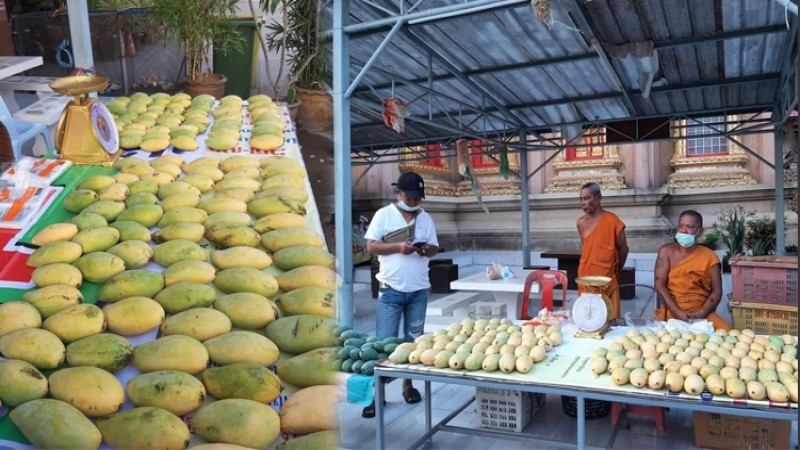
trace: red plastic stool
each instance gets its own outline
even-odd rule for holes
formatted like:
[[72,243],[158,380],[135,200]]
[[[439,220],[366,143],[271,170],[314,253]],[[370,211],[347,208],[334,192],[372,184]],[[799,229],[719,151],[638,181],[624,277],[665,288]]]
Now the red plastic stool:
[[655,419],[657,432],[665,432],[665,417],[664,413],[665,409],[661,407],[653,407],[625,404],[623,403],[613,402],[611,410],[611,425],[615,426],[623,409],[627,409],[629,413],[651,416]]

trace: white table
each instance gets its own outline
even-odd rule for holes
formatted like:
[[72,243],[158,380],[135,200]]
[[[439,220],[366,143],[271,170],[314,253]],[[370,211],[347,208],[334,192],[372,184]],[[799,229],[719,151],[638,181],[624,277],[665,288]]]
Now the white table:
[[[450,287],[455,290],[460,290],[486,292],[492,293],[496,301],[506,305],[506,314],[509,319],[518,319],[521,303],[521,295],[524,289],[524,285],[526,277],[534,270],[524,270],[518,267],[509,268],[515,273],[515,277],[507,280],[503,279],[495,280],[488,279],[486,275],[485,269],[475,274],[451,282]],[[540,293],[540,284],[534,282],[531,286],[531,294]]]
[[[28,70],[39,66],[43,64],[43,58],[40,56],[23,56],[19,57],[13,56],[0,56],[0,80],[11,77]],[[0,96],[11,114],[18,111],[19,107],[14,97],[14,89],[1,89]]]
[[0,80],[9,77],[39,66],[43,64],[43,58],[40,56],[0,56]]

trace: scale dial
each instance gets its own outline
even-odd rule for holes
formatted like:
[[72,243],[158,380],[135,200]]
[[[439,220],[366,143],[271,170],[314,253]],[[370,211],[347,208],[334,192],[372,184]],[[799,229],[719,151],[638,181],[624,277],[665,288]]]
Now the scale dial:
[[90,115],[94,133],[101,146],[107,153],[112,154],[116,153],[119,149],[119,135],[112,115],[105,105],[97,101],[91,103]]
[[584,293],[575,300],[572,307],[571,316],[576,326],[582,331],[587,333],[591,333],[599,331],[604,328],[609,321],[611,313],[607,301],[598,294]]

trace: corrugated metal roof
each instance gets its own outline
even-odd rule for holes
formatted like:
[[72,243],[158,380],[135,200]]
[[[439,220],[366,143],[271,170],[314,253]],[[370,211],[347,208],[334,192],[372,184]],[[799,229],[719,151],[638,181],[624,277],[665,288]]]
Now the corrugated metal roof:
[[[550,21],[538,19],[530,1],[471,2],[479,6],[453,17],[433,16],[444,7],[472,3],[437,0],[403,2],[406,9],[417,3],[416,9],[398,15],[396,2],[386,0],[350,1],[350,25],[362,26],[350,35],[351,79],[355,78],[391,29],[393,18],[404,22],[403,27],[380,54],[352,96],[351,140],[354,147],[387,146],[393,143],[443,139],[463,135],[515,135],[522,129],[549,131],[567,124],[598,123],[642,117],[769,111],[777,108],[776,122],[784,116],[779,107],[790,97],[789,105],[796,108],[796,93],[787,91],[786,76],[796,76],[797,17],[773,0],[536,0],[532,3],[550,5]],[[394,96],[403,100],[410,116],[401,135],[384,125],[379,116],[382,100]],[[649,96],[642,95],[648,79],[652,79]]]

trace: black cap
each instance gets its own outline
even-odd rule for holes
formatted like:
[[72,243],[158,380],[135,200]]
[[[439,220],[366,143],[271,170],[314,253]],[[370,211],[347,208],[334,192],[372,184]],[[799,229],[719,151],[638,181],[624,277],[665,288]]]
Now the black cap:
[[400,175],[397,182],[391,184],[394,186],[403,191],[409,199],[421,198],[425,198],[424,187],[424,182],[421,176],[413,172],[408,172]]

